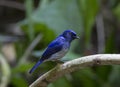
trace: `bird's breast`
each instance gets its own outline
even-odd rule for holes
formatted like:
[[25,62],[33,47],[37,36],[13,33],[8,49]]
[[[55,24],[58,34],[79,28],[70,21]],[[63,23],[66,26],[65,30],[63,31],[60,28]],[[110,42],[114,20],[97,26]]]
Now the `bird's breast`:
[[67,47],[63,47],[62,50],[52,55],[49,59],[50,60],[57,60],[65,56],[65,55],[68,51],[69,48]]

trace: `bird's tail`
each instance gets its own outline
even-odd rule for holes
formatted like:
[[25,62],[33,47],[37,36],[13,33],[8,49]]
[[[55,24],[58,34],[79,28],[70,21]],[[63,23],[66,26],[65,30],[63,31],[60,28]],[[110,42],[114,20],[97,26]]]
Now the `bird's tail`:
[[30,74],[40,65],[43,61],[42,62],[41,60],[37,62],[32,68],[29,72]]

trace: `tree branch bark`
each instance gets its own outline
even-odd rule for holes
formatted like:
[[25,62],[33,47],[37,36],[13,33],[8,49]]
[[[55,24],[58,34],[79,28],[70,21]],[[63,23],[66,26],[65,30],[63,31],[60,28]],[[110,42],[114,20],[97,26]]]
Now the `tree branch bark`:
[[72,60],[60,65],[57,65],[56,67],[44,74],[31,84],[29,87],[46,87],[48,84],[53,82],[62,76],[68,73],[72,72],[76,70],[86,68],[84,67],[89,67],[97,65],[116,65],[120,64],[120,54],[95,54],[97,55],[92,55],[79,58]]

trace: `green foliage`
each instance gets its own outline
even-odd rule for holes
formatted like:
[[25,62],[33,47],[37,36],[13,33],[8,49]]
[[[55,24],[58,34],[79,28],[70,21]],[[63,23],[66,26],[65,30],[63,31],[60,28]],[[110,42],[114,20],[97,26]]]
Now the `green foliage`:
[[83,28],[82,24],[81,15],[79,11],[78,6],[76,2],[76,0],[54,0],[50,2],[49,0],[42,0],[40,4],[39,5],[39,6],[33,15],[33,17],[34,21],[38,22],[42,22],[43,23],[50,28],[54,30],[57,34],[57,35],[67,29],[72,29],[76,31],[77,32],[81,32],[82,28]]
[[[96,83],[95,85],[96,79],[94,78],[96,78],[94,74],[91,70],[90,68],[86,68],[88,69],[80,70],[78,71],[73,73],[73,78],[74,80],[73,79],[74,84],[76,82],[77,83],[73,85],[75,85],[75,87],[79,87],[81,85],[83,87],[96,87]],[[75,82],[74,81],[75,80]]]
[[120,77],[119,79],[120,71],[120,66],[119,65],[117,66],[113,66],[112,69],[111,74],[109,76],[109,82],[112,86],[113,87],[117,87],[120,83]]
[[[43,63],[31,76],[27,74],[29,70],[42,54],[43,53],[43,49],[58,35],[62,32],[67,29],[71,29],[77,32],[78,36],[83,37],[85,37],[83,41],[82,39],[81,42],[76,41],[71,44],[71,48],[67,55],[63,58],[63,62],[65,60],[71,60],[80,56],[84,54],[76,52],[76,50],[80,52],[81,50],[85,50],[91,46],[91,37],[93,26],[95,23],[95,18],[97,14],[99,11],[99,4],[98,0],[40,0],[38,7],[33,12],[33,0],[26,0],[25,2],[26,12],[26,16],[25,20],[20,21],[18,24],[20,26],[24,33],[26,38],[22,41],[16,43],[17,60],[14,68],[9,67],[11,68],[8,72],[10,71],[12,73],[11,78],[10,85],[12,85],[12,87],[28,87],[28,85],[41,75],[46,72],[52,68],[56,65],[56,63],[50,62]],[[96,66],[97,67],[88,68],[76,71],[69,75],[68,77],[66,76],[59,79],[53,83],[52,83],[47,87],[62,87],[60,86],[67,87],[97,87],[95,86],[102,87],[118,87],[120,84],[120,80],[119,76],[120,72],[120,67],[118,66],[104,66],[100,67]],[[107,38],[105,46],[105,53],[113,53],[119,50],[115,48],[115,29],[110,29],[109,33],[106,38]],[[43,36],[39,43],[32,51],[29,55],[29,60],[27,57],[24,61],[24,63],[19,63],[24,53],[28,47],[38,34],[40,34]],[[119,4],[112,9],[113,12],[118,20],[120,20],[120,4]],[[86,49],[80,49],[80,45],[82,47],[84,44],[85,48]],[[2,68],[2,72],[7,68]],[[111,2],[110,6],[112,4],[112,0]],[[116,3],[116,1],[113,2]],[[0,75],[1,77],[1,72]]]
[[23,64],[14,68],[12,71],[13,74],[14,72],[14,74],[18,72],[23,73],[27,72],[25,73],[27,73],[29,68],[30,68],[34,65],[33,64],[29,64],[25,63],[27,64]]
[[[43,48],[51,41],[55,38],[55,34],[54,31],[53,31],[45,25],[43,24],[37,23],[32,24],[35,26],[33,26],[34,28],[35,35],[42,34],[42,36],[43,36],[41,41],[40,42],[38,46],[39,50],[41,48]],[[28,32],[29,27],[28,27],[27,23],[22,24],[21,26],[28,38],[27,39],[30,37],[29,30]],[[29,42],[31,42],[30,40]],[[27,40],[27,42],[28,42],[28,41]]]
[[68,87],[72,87],[71,84],[66,78],[63,77],[58,80],[53,83],[55,84],[51,84],[47,86],[49,87],[62,87],[60,86]]
[[31,16],[33,15],[31,15],[33,10],[33,0],[26,0],[25,3],[26,7],[27,11],[26,9],[26,14],[28,21],[28,25],[29,29],[28,27],[29,37],[32,42],[32,39],[34,39],[34,34],[35,36],[34,31],[34,30],[32,18]]
[[28,85],[25,79],[24,80],[22,76],[15,76],[11,78],[12,85],[15,87],[28,87]]
[[0,75],[0,87],[4,87],[7,86],[8,82],[9,83],[11,72],[9,65],[6,60],[4,56],[0,53],[0,72],[1,70]]
[[113,8],[113,11],[116,16],[119,20],[120,22],[120,4],[118,4],[114,10]]
[[108,80],[110,73],[112,69],[112,67],[110,66],[100,66],[102,67],[97,67],[96,69],[96,73],[99,78],[104,82],[106,82]]
[[98,9],[98,5],[99,5],[97,0],[78,0],[79,4],[79,9],[82,15],[82,19],[83,17],[82,21],[84,26],[85,40],[85,42],[87,49],[90,45],[90,39],[93,25],[95,21],[95,18],[97,14],[99,7]]
[[110,34],[108,40],[107,38],[106,44],[105,53],[114,53],[115,51],[115,38],[114,40],[115,36],[115,31],[113,29]]

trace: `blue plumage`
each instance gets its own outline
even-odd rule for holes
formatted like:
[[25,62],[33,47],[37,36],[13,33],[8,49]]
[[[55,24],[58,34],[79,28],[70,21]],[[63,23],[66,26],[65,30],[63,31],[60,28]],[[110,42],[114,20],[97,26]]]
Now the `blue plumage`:
[[47,48],[43,54],[41,58],[33,67],[29,72],[30,73],[31,73],[42,63],[46,61],[51,61],[49,60],[53,61],[58,60],[64,56],[65,56],[65,55],[68,51],[69,50],[71,41],[78,38],[78,37],[74,31],[72,30],[67,30],[65,31],[54,40],[49,44]]

